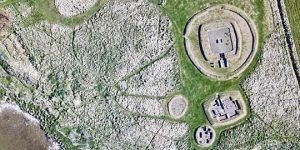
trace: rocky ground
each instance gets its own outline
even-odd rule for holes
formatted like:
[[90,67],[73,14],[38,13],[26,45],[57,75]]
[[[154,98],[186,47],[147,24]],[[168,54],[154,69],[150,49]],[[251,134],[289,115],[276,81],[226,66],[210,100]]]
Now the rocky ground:
[[70,17],[74,16],[79,15],[87,11],[88,10],[98,2],[98,0],[54,0],[55,5],[60,14],[64,15],[62,16]]
[[[300,110],[299,105],[299,85],[297,81],[295,73],[293,70],[289,56],[288,49],[283,30],[281,22],[277,23],[274,23],[279,25],[275,27],[275,31],[269,35],[264,48],[262,59],[258,67],[247,80],[244,85],[246,92],[250,99],[250,101],[253,111],[263,119],[263,121],[270,125],[276,130],[285,136],[298,136],[299,132],[294,131],[299,131],[300,127],[300,122],[297,122],[299,119]],[[273,7],[276,12],[274,12],[275,21],[279,21],[278,14],[276,10],[275,1],[273,1]]]
[[274,23],[265,43],[261,60],[258,66],[254,71],[247,79],[244,83],[243,86],[249,99],[252,112],[252,115],[249,121],[240,126],[234,128],[224,132],[221,136],[221,140],[216,148],[221,149],[227,148],[232,149],[299,149],[299,132],[300,126],[299,117],[300,113],[299,98],[299,85],[295,73],[293,69],[287,44],[276,0],[270,0]]
[[[15,102],[40,120],[42,128],[51,136],[62,142],[65,149],[73,149],[73,145],[80,149],[190,149],[187,123],[178,122],[167,119],[164,108],[165,98],[177,91],[180,83],[179,79],[178,62],[175,51],[172,37],[170,20],[159,12],[155,5],[143,0],[129,0],[123,1],[113,0],[106,3],[99,12],[83,23],[73,28],[44,21],[34,25],[23,26],[22,22],[25,16],[17,13],[16,9],[32,10],[23,5],[8,9],[11,21],[10,32],[6,32],[0,43],[0,62],[2,67],[0,71],[0,94],[5,102]],[[299,86],[296,80],[287,51],[287,47],[275,0],[271,0],[272,8],[274,15],[274,28],[267,39],[259,65],[244,83],[243,87],[250,100],[252,114],[248,122],[222,133],[220,143],[214,148],[219,149],[250,149],[254,147],[264,149],[274,149],[292,147],[297,149],[299,135]],[[93,0],[83,3],[91,6],[74,6],[75,1],[55,1],[58,9],[65,17],[80,14],[83,9],[87,9],[92,6]],[[71,8],[59,8],[58,3],[62,6]]]
[[[135,1],[120,1],[116,0],[107,2],[100,11],[87,21],[73,28],[51,23],[44,21],[34,25],[23,27],[22,22],[23,17],[16,13],[15,9],[9,9],[12,21],[11,28],[14,32],[8,32],[0,44],[2,57],[0,59],[3,69],[3,79],[8,83],[0,86],[7,97],[6,101],[16,100],[26,110],[39,116],[44,130],[65,143],[64,147],[69,148],[73,145],[81,149],[185,149],[189,148],[188,135],[188,124],[171,121],[159,118],[165,116],[163,105],[164,98],[178,89],[179,83],[179,73],[171,31],[171,22],[159,12],[155,5],[143,0]],[[55,124],[55,130],[49,128],[49,124]],[[61,10],[68,15],[73,14],[66,10]],[[61,4],[74,1],[61,1]],[[41,111],[36,112],[36,108]]]

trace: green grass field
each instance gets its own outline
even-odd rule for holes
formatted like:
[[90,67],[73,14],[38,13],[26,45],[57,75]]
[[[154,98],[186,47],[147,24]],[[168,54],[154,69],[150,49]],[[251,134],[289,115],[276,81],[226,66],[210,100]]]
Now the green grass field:
[[298,55],[299,58],[300,54],[300,5],[299,1],[295,0],[285,0],[286,9],[288,14],[289,21],[291,26],[293,36],[297,51]]
[[[187,55],[184,47],[183,38],[183,32],[186,24],[192,15],[202,10],[208,6],[207,3],[211,6],[219,4],[229,4],[233,5],[242,9],[247,13],[246,6],[243,0],[173,0],[172,2],[168,1],[166,5],[161,7],[162,11],[170,18],[173,24],[173,32],[175,36],[176,44],[176,48],[180,59],[181,73],[181,82],[182,84],[180,90],[181,94],[182,94],[188,98],[189,104],[190,107],[186,116],[183,120],[189,124],[191,130],[189,135],[192,145],[192,149],[199,149],[199,148],[194,141],[194,130],[198,127],[204,124],[209,124],[205,117],[203,110],[201,109],[201,105],[207,97],[217,92],[221,92],[229,90],[238,90],[242,92],[243,96],[247,99],[246,96],[241,87],[241,84],[249,73],[253,70],[260,57],[264,39],[265,35],[265,24],[260,20],[264,20],[264,4],[263,0],[255,0],[251,5],[255,8],[256,16],[251,16],[255,22],[259,33],[259,50],[249,68],[244,72],[240,78],[228,81],[222,82],[217,81],[213,81],[209,79],[200,73],[192,64]],[[218,134],[227,128],[231,128],[228,126],[226,127],[218,128],[216,132]],[[248,118],[246,118],[242,120],[244,121]],[[248,101],[245,102],[249,105]],[[217,135],[218,140],[219,135]]]

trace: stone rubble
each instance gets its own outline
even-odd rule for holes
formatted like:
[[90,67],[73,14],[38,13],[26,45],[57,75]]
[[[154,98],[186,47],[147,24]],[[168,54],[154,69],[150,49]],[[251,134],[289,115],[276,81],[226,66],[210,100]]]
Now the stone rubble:
[[244,87],[249,98],[251,107],[254,113],[261,117],[265,123],[269,124],[283,136],[295,136],[299,137],[300,126],[299,117],[300,113],[299,98],[299,85],[297,81],[295,73],[292,67],[284,32],[280,19],[279,12],[276,1],[272,1],[272,5],[275,23],[275,30],[269,35],[264,47],[261,62],[255,70],[245,82]]
[[145,98],[141,97],[127,96],[119,96],[121,97],[117,97],[117,102],[125,109],[130,111],[131,112],[137,113],[142,115],[159,116],[157,117],[165,115],[162,102],[164,101],[161,99]]
[[54,0],[55,5],[57,9],[60,14],[67,17],[71,17],[74,16],[79,15],[87,11],[96,4],[99,0]]
[[[8,57],[3,59],[9,75],[16,77],[16,81],[12,79],[11,84],[19,83],[15,86],[5,85],[0,86],[15,93],[10,95],[18,95],[18,99],[32,103],[55,117],[56,131],[80,149],[140,149],[144,148],[155,149],[185,149],[189,148],[188,135],[188,128],[186,124],[161,119],[155,116],[164,116],[161,96],[166,96],[178,88],[178,70],[171,30],[171,22],[157,9],[155,5],[143,0],[133,1],[125,1],[113,0],[106,3],[99,12],[85,22],[72,28],[44,21],[27,27],[22,26],[22,17],[11,8],[12,21],[11,29],[15,32],[1,41],[0,46]],[[122,81],[126,82],[125,91],[131,94],[139,94],[143,97],[137,99],[130,96],[119,96],[120,90],[114,85]],[[23,82],[24,89],[28,86],[36,89],[29,92],[29,96],[16,93],[26,91],[17,86]],[[140,74],[145,78],[142,83],[134,84]],[[147,95],[160,98],[155,100],[147,99]],[[18,67],[14,67],[13,62],[19,62]],[[13,46],[5,46],[8,42]],[[14,47],[18,44],[20,49]],[[42,127],[48,124],[41,124]],[[120,108],[120,104],[125,105]],[[147,92],[142,93],[143,89]]]

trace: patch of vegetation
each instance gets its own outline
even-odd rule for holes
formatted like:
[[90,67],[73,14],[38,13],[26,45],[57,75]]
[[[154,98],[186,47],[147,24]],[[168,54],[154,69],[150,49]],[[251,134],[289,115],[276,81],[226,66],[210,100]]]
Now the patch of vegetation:
[[66,88],[67,84],[65,80],[61,79],[61,80],[58,79],[55,74],[50,74],[48,77],[48,79],[52,85],[52,90],[50,90],[54,92],[50,93],[48,97],[50,98],[48,99],[52,99],[54,97],[62,97],[64,96],[66,92]]
[[299,57],[300,53],[300,5],[299,1],[295,0],[284,0],[288,16],[289,21],[293,35],[294,40],[298,55]]
[[[259,34],[259,49],[252,62],[248,68],[244,71],[241,77],[228,81],[215,81],[208,78],[199,72],[196,68],[191,62],[186,53],[184,46],[183,37],[182,37],[186,24],[192,15],[210,6],[221,4],[229,4],[233,5],[242,9],[248,13],[252,13],[244,9],[250,6],[246,6],[245,1],[241,0],[174,0],[171,2],[167,1],[167,4],[161,7],[162,11],[170,18],[173,24],[173,32],[175,36],[176,46],[177,52],[180,60],[181,78],[181,84],[180,91],[189,101],[189,109],[186,116],[184,120],[188,123],[191,130],[189,135],[192,149],[200,149],[197,145],[194,140],[194,130],[201,125],[208,124],[208,122],[201,107],[201,105],[207,97],[217,92],[222,92],[230,90],[237,90],[241,91],[244,97],[246,98],[245,94],[241,87],[241,85],[244,80],[250,73],[255,67],[261,55],[261,50],[263,47],[263,43],[265,36],[265,24],[260,20],[263,20],[265,15],[264,12],[264,4],[263,0],[255,0],[251,5],[258,14],[254,16],[251,16],[255,23]],[[233,127],[231,126],[216,129],[218,139],[220,133],[226,129]],[[247,117],[244,118],[242,122],[247,120]],[[249,107],[248,100],[246,102]]]
[[91,8],[86,12],[83,14],[77,16],[71,17],[65,17],[61,15],[55,7],[54,0],[7,0],[0,4],[1,7],[6,7],[10,5],[16,6],[17,5],[21,3],[25,3],[32,7],[33,11],[30,17],[25,19],[24,21],[24,25],[26,26],[37,23],[43,20],[46,20],[50,22],[55,23],[61,24],[73,27],[86,20],[96,13],[103,5],[106,1],[107,0],[98,0],[98,2]]

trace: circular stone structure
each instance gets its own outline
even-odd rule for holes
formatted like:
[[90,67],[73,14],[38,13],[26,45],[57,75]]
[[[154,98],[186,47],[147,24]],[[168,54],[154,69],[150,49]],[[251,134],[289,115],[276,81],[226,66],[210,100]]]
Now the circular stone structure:
[[256,53],[258,45],[258,34],[254,23],[247,14],[240,9],[229,5],[220,5],[218,6],[210,7],[194,15],[187,24],[184,33],[184,42],[187,53],[193,63],[198,69],[201,72],[205,75],[217,80],[229,80],[239,76],[250,64]]
[[66,17],[71,17],[82,14],[83,13],[87,11],[95,5],[99,0],[54,0],[54,2],[55,6],[60,14]]
[[168,109],[169,113],[172,117],[176,119],[180,118],[185,115],[186,111],[187,111],[188,103],[186,99],[186,98],[181,95],[177,95],[175,96],[169,101],[168,105]]
[[196,129],[194,137],[197,144],[200,146],[204,147],[208,147],[212,145],[215,139],[216,134],[213,128],[207,125],[203,125],[205,126],[202,126]]

